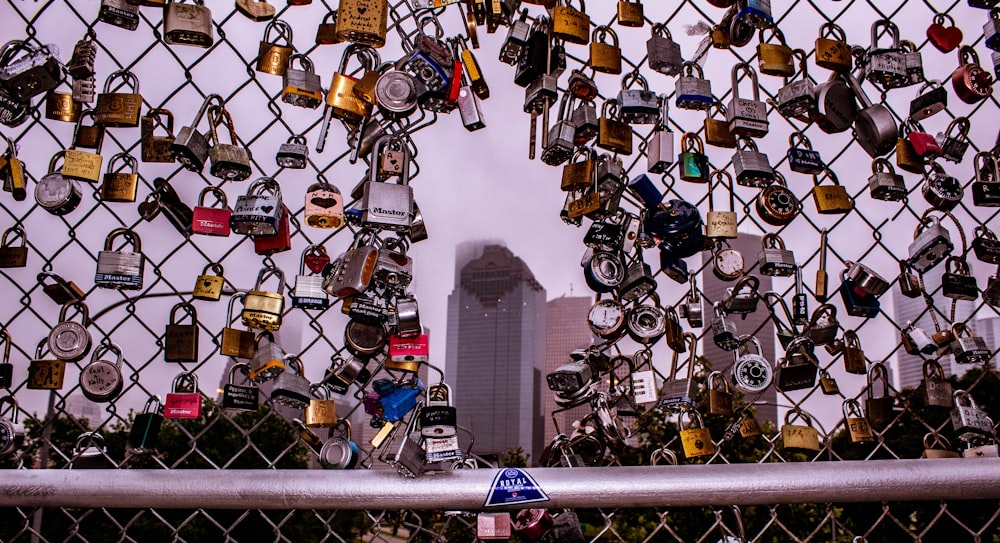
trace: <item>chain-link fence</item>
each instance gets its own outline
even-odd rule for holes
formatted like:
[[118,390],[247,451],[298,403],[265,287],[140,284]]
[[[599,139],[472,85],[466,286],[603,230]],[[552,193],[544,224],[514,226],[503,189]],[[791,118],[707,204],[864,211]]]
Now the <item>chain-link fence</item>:
[[[363,78],[365,52],[345,64],[360,86],[401,75],[419,82],[406,91],[383,89],[369,119],[342,109],[364,108],[364,92],[343,101],[327,99],[348,44],[326,43],[336,12],[375,11],[380,3],[367,0],[266,6],[266,2],[207,3],[211,19],[199,19],[190,3],[7,1],[0,24],[4,40],[25,40],[0,63],[35,55],[44,60],[43,44],[65,66],[57,70],[63,97],[40,94],[25,108],[4,71],[3,131],[12,144],[3,163],[8,190],[0,201],[6,228],[21,228],[27,266],[0,269],[7,303],[1,313],[14,372],[7,388],[19,406],[3,415],[26,426],[24,443],[0,457],[4,468],[32,470],[76,467],[230,470],[230,478],[253,478],[258,471],[342,465],[324,445],[338,438],[354,439],[343,461],[356,469],[452,470],[452,462],[411,464],[399,451],[421,447],[406,436],[419,408],[376,430],[364,401],[386,376],[402,391],[414,390],[408,366],[392,365],[382,354],[366,362],[373,376],[342,383],[351,362],[370,338],[343,337],[349,322],[360,322],[359,297],[353,313],[286,306],[273,342],[299,358],[309,382],[325,382],[337,399],[337,418],[355,423],[326,435],[292,421],[306,416],[277,378],[262,388],[272,398],[256,412],[238,412],[221,406],[234,359],[222,353],[240,332],[240,303],[226,315],[228,295],[238,291],[265,290],[275,281],[255,285],[260,268],[282,268],[278,282],[298,307],[304,280],[326,264],[318,250],[306,261],[303,251],[322,245],[331,257],[365,243],[354,243],[368,220],[361,184],[366,165],[384,162],[371,151],[379,133],[391,135],[394,151],[410,153],[416,200],[422,207],[409,230],[415,282],[433,282],[441,261],[417,244],[420,222],[454,225],[453,231],[504,207],[512,227],[538,207],[580,232],[563,244],[565,234],[527,226],[531,236],[554,239],[544,249],[553,266],[572,267],[585,245],[578,242],[596,224],[615,226],[618,206],[640,227],[635,246],[584,238],[594,252],[617,255],[605,264],[661,257],[652,274],[661,306],[688,310],[663,341],[642,323],[589,323],[604,338],[573,369],[589,369],[585,390],[564,388],[559,402],[582,413],[534,464],[610,467],[669,463],[746,464],[920,458],[958,452],[996,454],[997,376],[992,364],[1000,286],[991,265],[998,261],[988,230],[999,176],[987,166],[996,158],[996,98],[968,103],[983,89],[957,90],[952,73],[971,58],[956,47],[968,43],[992,73],[988,11],[957,2],[790,2],[773,5],[773,20],[800,58],[759,44],[781,39],[767,27],[766,1],[716,7],[727,2],[642,3],[645,14],[634,19],[637,2],[593,1],[587,7],[589,45],[575,43],[562,1],[553,11],[535,3],[389,1],[381,77]],[[586,539],[615,541],[998,541],[1000,512],[995,501],[944,501],[931,491],[918,502],[802,504],[785,494],[769,504],[742,507],[614,507],[614,498],[554,516],[557,529],[579,525]],[[451,507],[359,512],[357,504],[333,509],[14,507],[0,511],[0,540],[475,541],[478,515]],[[58,117],[72,115],[71,94],[86,93],[87,71],[68,59],[90,30],[96,48],[93,83],[100,95],[104,81],[120,69],[136,74],[141,116],[159,108],[173,112],[153,119],[154,136],[218,124],[206,172],[148,160],[156,154],[145,128],[108,127],[93,183],[78,183],[79,195],[44,180],[60,167],[53,155],[75,142],[86,152],[87,128]],[[220,187],[233,204],[248,184],[233,182],[243,167],[251,180],[272,175],[280,184],[292,251],[281,251],[280,240],[192,233],[192,208],[219,206],[203,189]],[[447,88],[426,92],[436,71],[422,72],[411,56],[463,58],[458,49],[440,51],[434,38],[465,36],[493,95],[481,104],[487,127],[479,128]],[[733,331],[717,324],[745,310],[698,285],[692,300],[687,277],[765,276],[779,298],[804,294],[810,310],[785,320],[773,297],[750,301],[758,314],[777,313],[755,330],[733,319]],[[745,134],[760,130],[755,106],[736,104],[731,82],[734,64],[745,62],[758,73],[759,95],[770,123],[766,136],[741,139],[767,155],[791,193],[780,192],[760,159],[733,149],[726,130],[706,121],[706,104],[729,106]],[[779,358],[812,369],[802,389],[787,372],[775,397],[757,372],[765,371],[749,357],[695,358],[731,335],[778,341],[786,351]],[[715,168],[731,178],[712,185],[713,209],[726,209],[731,194],[741,236],[777,234],[804,276],[801,288],[780,256],[727,253],[723,230],[712,230],[734,220],[713,214],[704,177],[716,180]],[[150,455],[136,431],[152,397],[165,398],[179,372],[195,374],[196,417],[163,419]],[[145,260],[139,291],[91,287],[90,271],[102,265],[100,251],[127,250],[132,239]],[[586,162],[581,145],[623,160],[617,181],[613,157],[580,179],[559,169],[524,161],[528,117],[538,116],[535,155],[546,163]],[[85,324],[96,360],[110,360],[99,372],[88,354],[62,364],[48,338],[61,320]],[[308,55],[323,89],[284,80],[258,59],[279,53],[265,41]],[[347,213],[316,229],[318,212],[307,195],[318,180],[337,186]],[[688,77],[696,68],[646,45],[662,25],[695,63],[712,89],[706,94]],[[917,229],[930,207],[959,257],[926,273],[919,255],[939,257],[944,242]],[[867,70],[856,74],[871,102],[852,124],[843,110],[857,107],[849,77],[835,77],[837,52]],[[194,322],[194,354],[176,356],[166,326]],[[967,410],[955,428],[948,386],[966,391],[992,420]],[[709,389],[711,370],[740,385],[730,414],[717,403],[725,400]],[[617,288],[623,313],[655,307],[639,279],[628,297]],[[542,14],[551,18],[544,46],[562,48],[566,65],[533,50]],[[773,403],[782,415],[756,432],[750,420],[756,406]],[[221,302],[209,302],[198,295],[205,276],[223,276]],[[494,59],[517,47],[519,9],[527,10],[520,55],[513,67]],[[812,80],[818,105],[796,102],[795,81]],[[703,245],[699,220],[687,224],[673,218],[697,206],[712,238]],[[106,175],[138,158],[134,193],[126,175],[113,184]],[[453,467],[497,467],[465,449]],[[380,287],[384,307],[405,298],[407,286]],[[120,391],[100,377],[109,373],[120,344]],[[20,198],[16,178],[15,150],[23,166],[27,197]],[[612,131],[615,107],[632,121],[626,131]],[[214,93],[225,108],[209,108],[199,125],[197,111]],[[600,266],[588,268],[588,287],[602,289]],[[837,312],[832,322],[816,306],[827,297]],[[166,42],[213,38],[207,49]],[[546,102],[544,71],[560,74]],[[941,80],[948,105],[922,81]],[[885,163],[875,163],[863,147],[878,146]],[[839,24],[847,46],[821,26]],[[813,273],[824,268],[828,276],[825,295]],[[20,244],[16,230],[4,235],[4,247]],[[739,98],[758,97],[741,78]],[[99,432],[106,443],[77,438],[86,432]],[[48,69],[44,62],[20,63],[18,69]],[[905,52],[922,54],[922,74]],[[642,87],[637,74],[655,95],[625,92]],[[696,406],[708,435],[696,433]],[[946,330],[956,323],[960,341],[951,342]],[[220,144],[235,145],[232,155],[219,156]],[[281,146],[305,137],[306,149]],[[391,250],[389,227],[377,234]],[[429,305],[445,306],[421,295],[425,315]],[[801,151],[808,141],[822,159]],[[693,314],[701,297],[703,326]],[[108,239],[118,227],[134,234]],[[83,289],[60,286],[52,274]],[[643,382],[660,395],[637,392]],[[263,369],[251,356],[250,374]],[[723,122],[721,107],[707,114]]]

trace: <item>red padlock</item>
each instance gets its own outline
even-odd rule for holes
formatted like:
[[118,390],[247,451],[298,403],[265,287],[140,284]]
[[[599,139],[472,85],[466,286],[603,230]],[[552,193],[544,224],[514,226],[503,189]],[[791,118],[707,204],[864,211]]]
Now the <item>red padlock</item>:
[[202,398],[198,390],[197,376],[192,372],[182,372],[174,379],[171,392],[166,395],[163,417],[168,418],[180,418],[193,419],[201,417]]
[[289,217],[291,214],[287,207],[283,205],[284,211],[276,234],[271,236],[253,236],[255,250],[256,254],[264,256],[270,256],[277,253],[288,251],[292,249]]
[[[191,231],[199,234],[228,237],[231,233],[229,221],[232,211],[229,207],[226,195],[220,188],[212,186],[202,190],[199,197],[198,205],[193,210]],[[208,207],[204,205],[205,198],[210,192],[217,197],[217,201],[222,204],[222,208]]]
[[322,244],[307,246],[304,257],[304,262],[307,268],[316,274],[322,273],[325,267],[331,263],[331,259],[326,249]]
[[907,134],[907,138],[917,154],[926,159],[932,159],[943,155],[943,150],[935,137],[926,132],[913,130]]

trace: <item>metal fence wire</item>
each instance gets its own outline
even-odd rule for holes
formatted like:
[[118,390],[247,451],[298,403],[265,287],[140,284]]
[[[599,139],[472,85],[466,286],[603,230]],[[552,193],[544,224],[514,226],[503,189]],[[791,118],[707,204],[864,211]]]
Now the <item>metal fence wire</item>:
[[[535,159],[542,168],[536,199],[586,234],[588,286],[611,293],[601,315],[591,312],[594,346],[548,376],[559,409],[581,414],[576,428],[560,428],[536,465],[574,470],[660,465],[899,461],[924,457],[995,456],[1000,385],[991,361],[996,352],[1000,248],[990,229],[999,203],[995,97],[990,94],[1000,51],[995,2],[325,0],[220,2],[5,0],[0,55],[0,132],[8,139],[0,194],[6,389],[0,418],[0,466],[4,475],[70,468],[227,470],[233,481],[304,467],[396,470],[419,481],[433,471],[499,467],[462,440],[421,438],[422,387],[442,381],[433,364],[394,359],[387,332],[415,334],[404,250],[419,258],[424,217],[395,195],[364,200],[367,164],[380,181],[409,159],[409,175],[423,198],[444,198],[423,184],[425,177],[457,177],[464,166],[431,138],[462,144],[482,99],[522,104],[515,83],[527,89],[523,108],[489,118],[484,130],[521,154],[527,134],[521,128],[530,116]],[[992,490],[970,488],[965,501],[944,500],[932,491],[915,502],[801,503],[794,495],[777,495],[773,504],[718,507],[621,507],[616,493],[597,496],[584,509],[513,512],[516,541],[1000,541],[1000,510]],[[473,541],[487,538],[484,513],[462,509],[39,507],[9,492],[0,511],[0,541]],[[213,148],[198,173],[171,159],[169,146],[200,139]],[[739,256],[726,247],[739,235],[780,235],[771,250]],[[236,199],[259,177],[280,185],[281,201]],[[733,293],[717,297],[688,278],[711,273],[731,282]],[[777,362],[753,357],[751,337],[783,346]],[[782,417],[754,428],[755,402],[778,403]],[[773,313],[756,331],[734,316]],[[712,360],[698,355],[713,345],[738,354]],[[226,195],[233,210],[233,235],[216,197]],[[378,13],[387,13],[378,50],[353,45],[379,42]],[[774,295],[755,290],[748,277],[765,278]],[[309,401],[334,398],[331,418]],[[229,402],[241,391],[250,410],[238,411]],[[247,376],[263,384],[259,408]]]

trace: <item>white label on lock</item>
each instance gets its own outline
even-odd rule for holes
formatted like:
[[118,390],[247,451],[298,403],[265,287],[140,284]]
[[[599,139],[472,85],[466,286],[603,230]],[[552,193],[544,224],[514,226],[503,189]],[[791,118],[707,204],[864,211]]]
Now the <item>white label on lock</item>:
[[438,438],[426,438],[424,442],[426,462],[438,462],[446,460],[461,458],[462,452],[459,446],[457,435],[453,436]]
[[636,404],[643,404],[656,402],[658,400],[655,382],[654,372],[650,370],[633,372],[631,376],[634,392],[634,400]]

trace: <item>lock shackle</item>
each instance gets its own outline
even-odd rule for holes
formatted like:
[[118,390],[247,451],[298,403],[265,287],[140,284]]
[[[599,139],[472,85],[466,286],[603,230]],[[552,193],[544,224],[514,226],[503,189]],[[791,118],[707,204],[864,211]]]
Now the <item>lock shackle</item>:
[[958,52],[959,62],[959,66],[970,64],[980,65],[980,61],[976,51],[971,45],[962,45]]
[[294,369],[297,374],[302,377],[305,377],[304,370],[304,365],[300,358],[298,354],[287,353],[283,358],[284,363],[286,368]]
[[874,390],[876,382],[881,380],[882,384],[881,397],[889,398],[891,396],[887,370],[882,362],[875,362],[870,368],[867,375],[867,396],[870,400],[874,398]]
[[131,244],[134,250],[133,252],[140,253],[141,251],[141,241],[137,233],[130,229],[122,226],[111,231],[106,238],[104,246],[104,251],[112,251],[112,246],[115,238],[122,236]]
[[964,322],[957,322],[952,325],[952,331],[956,338],[964,335],[966,337],[973,337],[973,333],[970,327]]
[[951,450],[951,442],[944,436],[932,431],[926,434],[923,438],[924,449],[933,449],[937,448],[947,450]]
[[[685,132],[681,139],[681,153],[694,152],[700,154],[704,154],[704,146],[702,140],[694,132]],[[692,151],[692,148],[696,148],[698,151]]]
[[197,325],[197,312],[195,307],[190,302],[181,302],[173,306],[170,313],[169,324],[177,324],[178,320],[177,315],[178,311],[183,310],[190,316],[193,324]]
[[878,43],[879,29],[883,29],[885,33],[890,35],[892,39],[892,44],[891,49],[900,49],[900,44],[899,29],[890,19],[879,19],[874,21],[871,26],[870,33],[871,43],[870,50],[873,51],[885,50],[885,48],[881,49],[877,47]]
[[807,427],[814,428],[813,423],[814,418],[809,413],[797,406],[795,408],[786,412],[785,419],[785,423],[791,425],[792,421],[802,419]]
[[[682,409],[678,415],[678,425],[681,430],[705,428],[703,419],[700,413],[694,408]],[[685,423],[685,414],[687,420]]]
[[805,149],[812,150],[813,148],[810,141],[806,135],[801,131],[793,131],[789,136],[789,143],[791,147],[795,147],[800,146]]
[[638,370],[642,367],[648,364],[651,364],[652,356],[651,350],[647,347],[635,352],[629,360],[630,369],[630,373]]
[[791,358],[790,354],[801,354],[811,364],[818,365],[814,354],[815,342],[807,336],[801,335],[793,338],[785,349],[785,357],[781,360],[790,362]]
[[12,234],[14,235],[13,240],[21,239],[20,247],[25,247],[27,240],[26,232],[22,226],[17,224],[5,230],[0,238],[0,247],[9,247],[8,242],[8,237]]
[[[151,108],[144,117],[149,118],[159,124],[163,125],[167,131],[172,137],[173,133],[174,116],[170,110],[163,108]],[[161,116],[166,117],[166,122],[165,124],[160,121]]]
[[246,377],[249,384],[253,387],[253,382],[249,379],[249,375],[250,367],[248,363],[244,362],[239,362],[232,366],[229,373],[228,384],[235,385],[235,377],[238,372],[242,372]]
[[300,262],[299,275],[306,275],[305,269],[306,267],[306,257],[309,255],[315,255],[320,256],[328,254],[324,245],[320,244],[314,244],[306,247],[300,258]]
[[[990,182],[995,183],[1000,182],[1000,164],[992,153],[988,151],[979,151],[974,157],[973,164],[973,168],[975,172],[975,180],[978,182]],[[985,226],[978,226],[976,230],[978,236],[979,229]],[[986,180],[988,175],[989,181]],[[992,170],[988,172],[988,168]]]
[[859,402],[853,398],[846,398],[842,404],[842,411],[844,418],[845,424],[847,423],[847,419],[852,418],[866,418]]
[[960,406],[977,408],[978,407],[975,401],[967,391],[961,389],[957,389],[953,391],[953,401],[956,406]]
[[611,38],[613,47],[618,48],[619,46],[619,41],[618,36],[613,29],[606,25],[596,25],[592,32],[592,43],[595,42],[605,44],[604,40],[609,34]]
[[237,300],[243,301],[246,297],[246,293],[242,291],[236,291],[230,298],[227,309],[227,319],[226,326],[233,322],[233,315],[235,304]]
[[966,276],[970,276],[971,272],[968,263],[963,256],[957,256],[953,255],[946,258],[945,265],[946,273],[952,273]]
[[284,287],[284,274],[282,270],[270,263],[268,263],[259,271],[254,289],[260,291],[264,281],[268,278],[274,276],[278,281],[278,289],[275,291],[280,294],[283,293]]
[[[399,183],[405,186],[409,184],[411,155],[409,147],[403,139],[405,133],[401,132],[393,135],[386,134],[378,139],[373,146],[373,157],[381,156],[383,149],[388,149],[390,144],[395,144],[399,146],[403,155],[403,165]],[[369,168],[368,179],[369,183],[379,182],[376,175],[378,167],[374,162],[374,157],[373,161]]]
[[280,200],[281,198],[281,191],[280,184],[272,177],[263,176],[254,181],[248,188],[246,195],[261,195],[268,192]]
[[59,322],[68,322],[67,312],[70,308],[74,308],[78,310],[81,316],[81,325],[86,326],[90,324],[89,314],[89,308],[85,302],[81,301],[71,301],[61,306],[59,316]]
[[[18,423],[19,409],[19,405],[15,397],[10,394],[0,397],[0,407],[5,403],[11,404],[11,421],[16,424]],[[0,408],[0,412],[2,412],[2,408]]]
[[[286,46],[294,50],[292,35],[293,35],[291,26],[286,22],[280,19],[274,18],[269,21],[265,28],[264,36],[262,41],[272,45],[277,45],[277,39],[281,38],[285,39]],[[275,40],[271,40],[269,36],[272,30],[276,32]]]
[[213,93],[208,95],[207,95],[195,116],[190,126],[193,128],[197,128],[208,109],[211,105],[215,104],[222,107],[225,103],[224,99],[218,94]]
[[895,176],[895,170],[893,166],[886,158],[882,157],[876,157],[872,162],[872,173],[888,173]]
[[193,371],[180,373],[173,379],[172,386],[172,393],[198,393],[198,381],[197,376]]
[[228,130],[230,141],[230,145],[238,145],[239,143],[232,117],[228,110],[223,106],[212,106],[208,111],[209,124],[210,128],[210,133],[213,145],[219,145],[221,141],[218,136],[217,129],[218,125],[224,123]]
[[656,449],[651,453],[650,460],[650,465],[662,465],[660,461],[664,461],[669,465],[678,465],[678,460],[676,455],[677,454],[666,445],[664,445],[657,449]]
[[783,250],[786,248],[785,244],[783,240],[778,234],[773,232],[770,232],[765,234],[762,238],[762,248],[769,249],[779,249]]
[[[106,171],[107,174],[115,173],[126,167],[130,169],[132,174],[136,174],[138,165],[136,158],[126,151],[123,151],[112,156],[108,163]],[[116,169],[115,164],[120,161],[124,164]]]
[[35,354],[35,360],[41,360],[43,355],[43,351],[48,344],[48,337],[43,337],[39,342],[36,347]]
[[649,91],[649,86],[647,81],[637,69],[627,73],[622,77],[621,86],[621,90],[626,90],[631,89],[633,84],[638,84],[643,91]]
[[143,413],[159,413],[161,409],[162,405],[160,400],[157,395],[152,395],[146,401],[143,409]]
[[710,389],[730,393],[729,383],[722,372],[718,371],[712,371],[707,378],[707,384]]
[[287,65],[288,69],[294,69],[294,62],[298,60],[302,71],[312,74],[315,73],[314,66],[312,62],[305,53],[295,53],[289,56]]
[[[129,87],[133,92],[128,94],[139,94],[139,81],[136,75],[127,69],[122,69],[113,72],[106,78],[102,93],[107,94],[112,93],[125,86]],[[112,81],[119,78],[122,80],[116,88],[112,89],[111,85]]]
[[81,433],[77,439],[74,446],[73,454],[78,454],[84,451],[85,445],[91,445],[96,448],[106,452],[105,441],[104,436],[100,433],[96,431]]
[[603,117],[610,119],[615,120],[619,119],[619,114],[620,110],[619,105],[617,99],[612,98],[608,99],[603,103],[601,113]]
[[713,190],[714,186],[721,186],[724,182],[728,182],[728,188],[726,189],[729,195],[729,212],[735,212],[735,199],[733,189],[732,191],[733,181],[731,176],[726,170],[715,170],[709,175],[710,179],[715,179],[714,183],[710,181],[707,185],[708,187],[708,198],[709,210],[710,212],[714,211],[714,205]]
[[[96,116],[95,110],[87,108],[81,111],[75,125],[71,144],[70,148],[75,150],[77,146],[79,130],[83,127],[83,120],[89,116],[93,122]],[[94,127],[98,130],[97,145],[95,151],[96,154],[100,154],[105,134],[103,126],[97,126],[95,123],[89,126]],[[55,159],[53,156],[53,163]],[[52,167],[50,162],[50,168]]]
[[837,309],[836,307],[828,303],[818,306],[813,312],[805,331],[808,331],[817,324],[819,320],[823,315],[827,315],[829,319],[836,323]]
[[100,343],[93,351],[90,362],[91,364],[98,361],[100,357],[109,352],[115,353],[116,357],[115,365],[120,369],[123,362],[123,352],[121,348],[118,344],[105,340]]
[[4,344],[3,363],[9,363],[11,345],[12,341],[9,331],[5,328],[0,329],[0,339]]
[[750,64],[745,62],[735,63],[732,68],[731,73],[731,80],[733,96],[737,100],[741,99],[739,92],[739,82],[745,77],[749,78],[752,84],[753,101],[760,101],[760,95],[759,82],[756,70],[750,66]]
[[697,62],[691,61],[685,61],[682,65],[682,77],[694,77],[698,79],[704,79],[704,72],[701,66]]
[[[925,380],[930,380],[945,381],[946,379],[943,368],[937,360],[929,359],[924,359],[922,367],[922,373]],[[932,379],[932,375],[936,375],[936,378]]]
[[197,207],[205,207],[205,199],[208,194],[214,194],[217,198],[217,203],[222,203],[222,209],[229,209],[227,195],[220,187],[214,186],[210,186],[200,190]]
[[657,22],[651,25],[651,37],[662,37],[672,41],[672,35],[669,29],[666,24]]
[[[782,296],[776,292],[769,291],[762,294],[761,297],[771,316],[774,321],[777,330],[788,329],[792,335],[798,336],[799,332],[787,304]],[[786,321],[782,321],[776,310],[776,306],[780,307]]]
[[271,344],[275,344],[275,340],[273,334],[269,331],[263,331],[258,333],[254,340],[255,350],[260,350],[260,340],[266,337]]
[[[311,397],[316,399],[323,400],[331,400],[331,395],[329,387],[323,383],[312,383],[309,387],[309,392]],[[318,394],[319,391],[323,391],[322,396]]]

